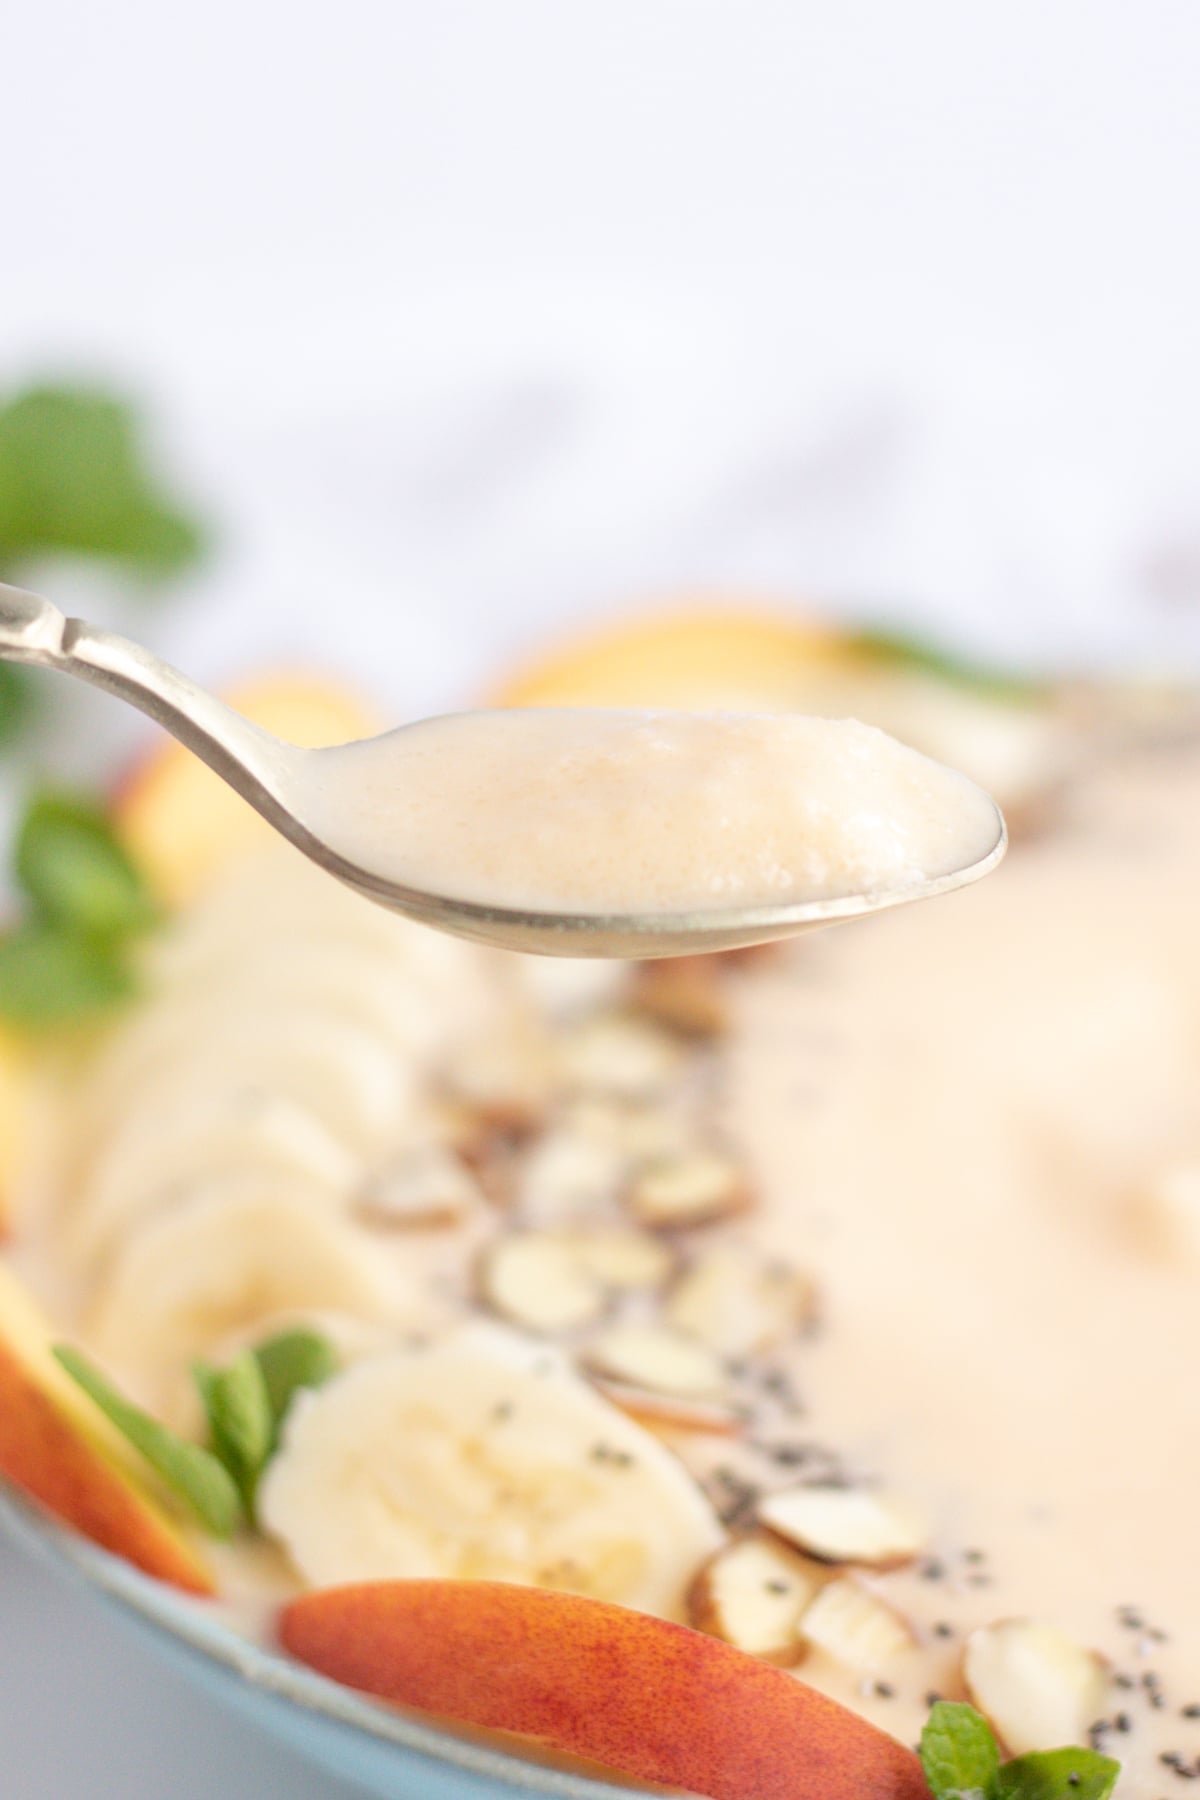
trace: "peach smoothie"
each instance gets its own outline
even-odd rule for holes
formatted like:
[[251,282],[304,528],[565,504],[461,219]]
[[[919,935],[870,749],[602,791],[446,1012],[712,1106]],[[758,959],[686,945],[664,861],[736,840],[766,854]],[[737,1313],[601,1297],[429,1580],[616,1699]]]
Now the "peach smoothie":
[[[449,1694],[454,1660],[421,1657],[422,1618],[475,1645],[481,1628],[611,1631],[646,1668],[762,1696],[763,1714],[833,1746],[829,1793],[876,1768],[880,1795],[919,1794],[911,1751],[936,1696],[975,1703],[1011,1754],[1088,1744],[1121,1760],[1127,1800],[1165,1800],[1200,1767],[1200,1567],[1190,1542],[1200,1475],[1200,962],[1194,921],[1200,874],[1200,747],[1183,742],[1093,757],[982,886],[764,953],[635,965],[515,957],[438,935],[346,892],[285,847],[253,841],[207,875],[145,952],[141,996],[102,1033],[44,1060],[40,1131],[14,1202],[8,1259],[101,1378],[196,1450],[238,1424],[231,1526],[203,1536],[201,1578],[154,1502],[105,1505],[106,1542],[216,1596],[198,1603],[385,1698]],[[452,884],[485,823],[490,889],[519,904],[701,904],[738,870],[758,895],[786,876],[808,892],[944,866],[991,808],[971,784],[858,726],[736,719],[634,714],[609,738],[576,713],[546,724],[545,755],[524,768],[469,745],[456,794],[422,787],[420,737],[455,725],[418,726],[360,818],[330,789],[349,832],[378,832],[405,764],[406,853]],[[594,1731],[542,1735],[574,1755],[625,1755],[628,1772],[695,1786],[706,1770],[677,1743],[654,1752],[602,1706]],[[606,837],[649,755],[679,832],[632,834],[635,875]],[[26,1419],[44,1361],[27,1326],[3,1373]],[[0,1466],[52,1505],[62,1483],[0,1430]],[[736,1794],[762,1735],[729,1726],[730,1774],[695,1791]],[[546,833],[506,840],[502,804],[528,808],[537,795]],[[90,1490],[89,1461],[71,1453],[72,1497]],[[0,1289],[0,1352],[17,1341]],[[527,1693],[513,1691],[513,1716],[536,1728]],[[55,1506],[85,1531],[97,1508]]]

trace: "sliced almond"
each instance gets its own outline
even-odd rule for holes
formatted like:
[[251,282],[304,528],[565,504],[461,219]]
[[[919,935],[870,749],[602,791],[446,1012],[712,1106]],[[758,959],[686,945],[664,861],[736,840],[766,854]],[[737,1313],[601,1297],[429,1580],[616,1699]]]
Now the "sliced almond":
[[547,1115],[553,1091],[553,1071],[548,1046],[535,1032],[515,1027],[459,1046],[445,1074],[445,1088],[451,1099],[463,1104],[481,1122],[515,1136],[526,1136],[537,1130]]
[[517,1192],[518,1165],[520,1160],[520,1135],[514,1136],[499,1125],[490,1125],[478,1115],[449,1111],[446,1119],[448,1139],[457,1158],[475,1181],[483,1197],[496,1208],[507,1209],[512,1206]]
[[528,1152],[516,1178],[516,1199],[522,1215],[533,1221],[546,1224],[588,1216],[613,1205],[625,1179],[627,1160],[619,1149],[570,1130],[555,1130],[547,1132]]
[[720,964],[711,956],[686,956],[661,959],[641,964],[637,971],[636,1000],[639,1007],[660,1023],[686,1036],[709,1039],[728,1029],[729,1013]]
[[619,1005],[629,984],[629,964],[598,958],[566,958],[554,956],[521,955],[513,958],[521,988],[530,996],[538,1012],[555,1020],[565,1020],[589,1010]]
[[800,1627],[803,1640],[851,1670],[869,1674],[886,1669],[914,1648],[915,1638],[910,1626],[895,1609],[854,1576],[843,1576],[825,1585],[805,1612]]
[[750,1188],[743,1166],[732,1157],[710,1150],[695,1150],[654,1160],[641,1170],[630,1187],[627,1200],[630,1212],[641,1223],[654,1228],[688,1227],[713,1222],[741,1211],[750,1201]]
[[370,1222],[384,1225],[419,1227],[452,1224],[462,1220],[479,1207],[483,1198],[479,1184],[456,1157],[436,1144],[411,1147],[374,1172],[357,1194],[357,1208]]
[[962,1675],[971,1701],[983,1712],[1008,1750],[1014,1755],[1086,1742],[1089,1727],[1104,1714],[1110,1678],[1101,1657],[1052,1626],[1026,1620],[1005,1620],[975,1631],[966,1642]]
[[637,1099],[664,1093],[680,1068],[683,1054],[680,1045],[666,1032],[647,1021],[626,1014],[616,1013],[591,1017],[565,1038],[562,1050],[563,1073],[568,1086],[578,1092]]
[[727,1544],[703,1565],[689,1591],[688,1604],[691,1623],[698,1629],[721,1638],[749,1654],[785,1666],[800,1660],[804,1647],[799,1630],[801,1618],[818,1593],[825,1573],[782,1545],[765,1537],[749,1536]]
[[694,1399],[652,1391],[633,1384],[595,1375],[595,1384],[613,1404],[634,1417],[668,1444],[680,1433],[724,1437],[735,1435],[743,1430],[746,1422],[745,1415],[732,1403],[718,1400]]
[[569,1100],[562,1113],[563,1127],[631,1162],[644,1162],[679,1153],[695,1139],[697,1127],[676,1095],[668,1099],[630,1100],[606,1096],[582,1095]]
[[513,1233],[497,1240],[484,1255],[481,1270],[481,1288],[484,1299],[499,1314],[524,1330],[552,1334],[572,1331],[596,1322],[604,1314],[607,1298],[603,1284],[581,1267],[571,1250],[551,1233]]
[[668,1327],[652,1324],[626,1323],[613,1326],[592,1340],[585,1350],[585,1364],[596,1374],[657,1394],[700,1400],[723,1397],[727,1387],[725,1372],[719,1359],[704,1346]]
[[620,1291],[652,1290],[661,1287],[669,1277],[673,1264],[671,1252],[660,1239],[648,1233],[620,1226],[595,1225],[563,1228],[557,1235],[580,1267],[606,1287]]
[[899,1567],[914,1559],[925,1548],[926,1532],[915,1516],[900,1502],[871,1490],[812,1484],[777,1492],[765,1498],[757,1508],[760,1522],[809,1555],[828,1563],[855,1564],[882,1570]]
[[810,1278],[788,1264],[766,1258],[749,1247],[728,1243],[715,1245],[694,1258],[672,1287],[665,1303],[665,1317],[671,1325],[706,1344],[725,1357],[736,1358],[765,1352],[800,1331],[815,1313],[815,1288]]

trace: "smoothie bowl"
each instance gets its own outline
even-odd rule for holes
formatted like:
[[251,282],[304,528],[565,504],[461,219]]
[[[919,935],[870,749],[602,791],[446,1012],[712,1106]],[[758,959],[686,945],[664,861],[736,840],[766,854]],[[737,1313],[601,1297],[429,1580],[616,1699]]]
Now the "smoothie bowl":
[[[9,1045],[9,1236],[0,1294],[0,1454],[16,1528],[108,1593],[234,1701],[382,1793],[601,1792],[616,1779],[718,1797],[1107,1792],[1155,1800],[1200,1769],[1200,1596],[1188,1498],[1200,1483],[1200,1421],[1187,1372],[1200,1352],[1200,962],[1194,943],[1200,753],[1176,720],[1110,695],[1010,689],[912,651],[779,621],[703,616],[631,627],[529,671],[498,697],[517,705],[658,705],[857,714],[964,769],[1007,805],[1015,846],[1001,873],[969,892],[763,952],[638,964],[518,957],[450,939],[370,906],[276,844],[180,750],[163,749],[122,787],[112,810],[120,842],[166,918],[143,943],[136,995],[101,1026]],[[374,726],[350,696],[283,679],[244,693],[242,708],[298,743],[359,737]]]

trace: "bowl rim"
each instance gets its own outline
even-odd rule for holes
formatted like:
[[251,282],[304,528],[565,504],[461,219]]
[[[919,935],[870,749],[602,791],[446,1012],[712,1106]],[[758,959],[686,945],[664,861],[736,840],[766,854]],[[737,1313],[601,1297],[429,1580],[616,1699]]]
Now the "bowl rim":
[[50,1564],[58,1575],[95,1590],[156,1637],[184,1648],[248,1688],[297,1709],[452,1768],[495,1781],[515,1795],[531,1792],[564,1800],[620,1800],[655,1791],[628,1784],[617,1785],[542,1764],[443,1729],[337,1683],[247,1636],[206,1611],[207,1603],[149,1575],[65,1525],[0,1477],[0,1528],[25,1551]]

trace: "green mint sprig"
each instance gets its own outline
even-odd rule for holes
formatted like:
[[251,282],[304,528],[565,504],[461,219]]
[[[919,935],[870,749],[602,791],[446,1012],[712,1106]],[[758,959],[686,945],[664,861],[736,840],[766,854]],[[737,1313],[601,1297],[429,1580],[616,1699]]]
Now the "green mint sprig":
[[338,1363],[329,1341],[313,1330],[298,1326],[276,1334],[238,1356],[222,1370],[201,1362],[194,1365],[193,1375],[208,1421],[210,1450],[225,1467],[239,1490],[247,1520],[255,1522],[258,1483],[278,1444],[284,1420],[298,1391],[319,1386],[337,1372]]
[[44,790],[34,795],[27,807],[16,840],[14,855],[15,874],[20,886],[43,918],[61,928],[102,937],[128,937],[156,923],[159,915],[139,872],[118,840],[105,813],[90,798],[60,790]]
[[46,788],[30,797],[17,832],[13,853],[14,876],[25,901],[25,918],[0,941],[0,1017],[26,1030],[59,1027],[107,1011],[134,992],[132,950],[135,942],[160,916],[141,875],[121,845],[106,814],[89,796]]
[[26,1031],[59,1027],[109,1010],[132,995],[136,985],[121,956],[109,944],[98,944],[32,920],[0,939],[0,1017]]
[[997,669],[963,656],[921,637],[880,627],[863,629],[849,635],[847,647],[871,663],[931,675],[948,684],[967,689],[985,698],[1018,702],[1035,699],[1042,687],[1033,677]]
[[152,473],[141,416],[128,401],[100,387],[48,384],[29,385],[0,404],[0,568],[9,574],[48,554],[63,553],[108,559],[127,573],[147,579],[176,574],[193,562],[203,550],[204,534],[199,524]]
[[0,668],[0,751],[6,750],[21,737],[35,710],[25,669],[10,663],[1,663]]
[[185,1440],[123,1396],[81,1351],[65,1344],[53,1348],[57,1361],[208,1531],[222,1539],[230,1536],[242,1518],[242,1505],[238,1490],[228,1471],[215,1455]]
[[984,1716],[968,1704],[941,1701],[934,1704],[921,1738],[920,1757],[934,1800],[1108,1800],[1120,1772],[1120,1763],[1091,1749],[1079,1747],[1032,1753],[1002,1763],[996,1737]]
[[922,1734],[920,1754],[925,1775],[936,1800],[948,1800],[952,1796],[975,1795],[992,1796],[1001,1766],[998,1744],[990,1726],[982,1714],[969,1705],[937,1701]]
[[280,1333],[241,1353],[222,1369],[198,1362],[193,1372],[208,1424],[210,1441],[207,1449],[183,1438],[122,1395],[82,1351],[64,1344],[53,1348],[57,1361],[204,1527],[216,1537],[228,1538],[239,1525],[254,1522],[257,1487],[264,1469],[278,1445],[281,1426],[296,1395],[303,1388],[318,1386],[337,1371],[338,1363],[331,1346],[318,1332],[300,1326]]
[[256,1347],[254,1353],[264,1379],[273,1422],[271,1449],[277,1444],[280,1430],[295,1396],[301,1390],[321,1386],[338,1372],[339,1362],[329,1341],[319,1333],[306,1327],[296,1327],[279,1332]]
[[253,1521],[257,1484],[273,1444],[274,1424],[267,1388],[258,1359],[247,1349],[223,1370],[198,1362],[193,1368],[193,1376],[208,1420],[211,1449],[236,1484],[246,1516]]
[[[0,402],[0,580],[19,580],[28,569],[47,558],[66,555],[105,562],[142,589],[180,574],[205,552],[206,532],[196,518],[156,477],[142,419],[125,397],[98,387],[42,383],[23,388]],[[18,740],[35,709],[35,678],[25,669],[0,666],[0,750]]]

